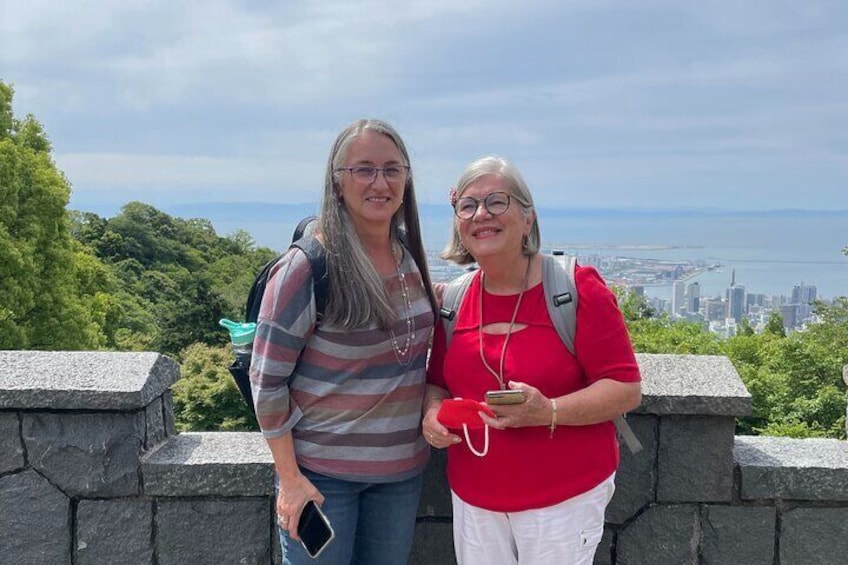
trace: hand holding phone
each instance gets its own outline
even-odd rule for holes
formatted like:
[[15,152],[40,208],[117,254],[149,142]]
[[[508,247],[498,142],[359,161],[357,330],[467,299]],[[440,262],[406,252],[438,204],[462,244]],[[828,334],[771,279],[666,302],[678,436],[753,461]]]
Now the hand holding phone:
[[512,389],[508,390],[499,390],[487,391],[485,395],[486,403],[490,405],[505,405],[520,404],[525,402],[525,398],[524,391],[519,389]]
[[310,557],[315,558],[320,555],[334,538],[334,532],[327,518],[321,510],[314,500],[309,500],[304,506],[299,519],[297,529],[297,533],[301,543],[307,553]]

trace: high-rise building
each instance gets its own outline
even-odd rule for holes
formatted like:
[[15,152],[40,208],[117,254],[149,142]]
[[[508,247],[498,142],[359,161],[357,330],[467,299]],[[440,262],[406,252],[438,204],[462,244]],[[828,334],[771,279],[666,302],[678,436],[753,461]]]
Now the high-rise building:
[[704,313],[707,320],[716,322],[724,320],[725,316],[726,306],[724,302],[716,297],[712,299],[708,298],[701,301],[704,308]]
[[698,313],[700,309],[700,286],[697,281],[687,285],[686,292],[686,299],[687,311],[690,313]]
[[780,313],[783,319],[784,328],[791,330],[798,326],[799,322],[798,309],[798,304],[789,304],[780,307]]
[[806,285],[802,282],[801,285],[796,285],[793,287],[790,304],[809,304],[816,300],[817,294],[817,287],[813,285]]
[[732,318],[738,323],[746,312],[745,309],[745,286],[735,284],[735,268],[732,272],[731,285],[726,291],[727,313],[727,318]]
[[671,311],[670,313],[672,317],[677,317],[684,313],[685,313],[685,304],[684,300],[685,294],[685,282],[676,279],[672,285],[671,302]]

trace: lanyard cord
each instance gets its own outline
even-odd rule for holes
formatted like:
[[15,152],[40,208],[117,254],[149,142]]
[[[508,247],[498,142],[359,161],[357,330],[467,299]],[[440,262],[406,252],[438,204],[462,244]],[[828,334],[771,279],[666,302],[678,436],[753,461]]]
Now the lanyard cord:
[[512,316],[500,355],[499,372],[496,372],[488,363],[485,357],[483,349],[483,295],[485,291],[484,279],[485,273],[481,271],[479,303],[478,340],[480,357],[485,367],[494,377],[497,381],[501,390],[506,388],[503,377],[504,371],[505,355],[510,337],[513,330],[514,326],[523,296],[528,284],[531,264],[531,259],[528,257],[528,263],[526,268],[523,283]]

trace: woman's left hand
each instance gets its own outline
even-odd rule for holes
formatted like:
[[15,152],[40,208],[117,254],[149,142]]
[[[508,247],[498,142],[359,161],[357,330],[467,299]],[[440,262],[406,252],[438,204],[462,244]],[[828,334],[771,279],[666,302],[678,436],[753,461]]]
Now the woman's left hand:
[[519,389],[524,391],[525,400],[522,404],[504,405],[488,405],[495,413],[497,417],[493,418],[481,412],[480,415],[484,422],[495,429],[515,428],[520,427],[549,425],[551,420],[551,401],[536,388],[523,382],[509,381],[508,387],[514,390]]

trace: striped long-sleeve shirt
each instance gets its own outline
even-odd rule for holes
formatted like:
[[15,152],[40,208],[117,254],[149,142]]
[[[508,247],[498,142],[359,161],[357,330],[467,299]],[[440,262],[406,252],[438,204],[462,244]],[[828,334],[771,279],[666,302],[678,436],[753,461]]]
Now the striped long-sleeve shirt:
[[[310,264],[304,252],[292,248],[273,268],[262,301],[254,344],[250,373],[257,417],[264,436],[270,439],[291,432],[298,464],[313,471],[343,480],[367,482],[392,482],[412,477],[422,471],[428,460],[429,449],[421,434],[421,413],[425,382],[426,355],[434,318],[419,272],[409,253],[405,251],[400,270],[406,284],[411,313],[407,309],[400,279],[394,274],[383,279],[398,316],[391,333],[373,325],[365,329],[353,330],[316,323],[316,311]],[[415,338],[409,341],[407,320],[412,315]],[[410,347],[405,357],[400,355],[408,342]]]

